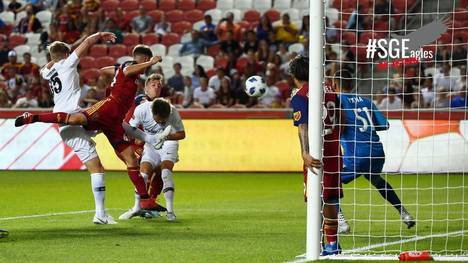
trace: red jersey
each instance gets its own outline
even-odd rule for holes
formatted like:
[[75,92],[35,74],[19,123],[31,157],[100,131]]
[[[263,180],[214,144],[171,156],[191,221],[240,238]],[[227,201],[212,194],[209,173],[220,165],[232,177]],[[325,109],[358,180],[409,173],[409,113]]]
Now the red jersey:
[[124,71],[125,67],[137,63],[133,61],[129,61],[131,62],[126,62],[119,66],[116,71],[114,78],[110,86],[110,93],[109,97],[117,102],[123,108],[119,109],[126,114],[130,108],[134,105],[134,100],[138,87],[137,81],[139,76],[138,75],[132,76],[125,76]]

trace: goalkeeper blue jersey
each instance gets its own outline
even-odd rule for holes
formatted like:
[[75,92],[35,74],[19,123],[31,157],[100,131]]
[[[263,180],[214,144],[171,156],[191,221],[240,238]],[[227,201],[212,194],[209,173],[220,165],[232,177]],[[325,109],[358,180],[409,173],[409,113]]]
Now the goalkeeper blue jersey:
[[355,158],[361,158],[384,157],[383,147],[376,131],[382,130],[386,130],[389,128],[389,124],[387,120],[371,100],[360,96],[356,94],[342,93],[339,97],[340,105],[343,121],[342,125],[344,126],[342,131],[340,140],[344,153],[344,162],[345,166],[352,166],[357,165]]

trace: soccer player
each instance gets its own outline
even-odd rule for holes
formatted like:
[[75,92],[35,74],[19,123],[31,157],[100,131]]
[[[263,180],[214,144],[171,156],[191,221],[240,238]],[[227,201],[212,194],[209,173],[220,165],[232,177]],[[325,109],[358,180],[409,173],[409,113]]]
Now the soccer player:
[[[79,58],[85,55],[90,47],[100,40],[105,41],[115,41],[115,35],[111,33],[100,32],[92,35],[83,40],[75,50],[70,54],[71,51],[68,45],[62,42],[53,42],[48,48],[52,60],[46,66],[41,69],[40,73],[43,78],[49,82],[54,101],[54,105],[53,112],[65,112],[71,114],[81,111],[79,104],[81,93],[81,89],[79,83],[79,76],[77,69]],[[75,153],[85,165],[90,173],[92,189],[95,201],[95,215],[92,221],[96,224],[117,224],[111,216],[106,214],[104,205],[105,197],[105,190],[104,169],[96,150],[94,141],[91,138],[90,133],[85,130],[80,126],[60,125],[59,132],[62,139]]]
[[[325,97],[326,115],[324,122],[325,134],[324,138],[323,167],[323,183],[322,187],[323,201],[323,214],[324,218],[323,229],[325,235],[326,243],[321,255],[331,255],[341,253],[341,249],[337,241],[337,228],[338,226],[336,205],[341,195],[339,177],[339,173],[341,169],[341,162],[339,140],[339,129],[335,125],[339,119],[339,115],[334,111],[337,104],[337,95],[326,89]],[[308,85],[309,71],[308,73],[309,65],[308,58],[303,56],[298,56],[291,61],[289,65],[289,70],[292,77],[297,88],[293,94],[291,101],[293,111],[294,125],[298,127],[302,158],[304,162],[304,185],[306,190],[307,178],[307,168],[315,173],[313,169],[322,167],[322,161],[311,156],[309,152],[308,127],[308,97],[309,89]]]
[[[170,127],[173,131],[166,137],[161,149],[157,150],[149,144],[145,144],[140,166],[142,174],[146,176],[151,175],[160,165],[163,184],[162,191],[166,200],[167,218],[168,221],[175,221],[176,217],[173,207],[174,193],[175,187],[172,173],[174,165],[178,160],[178,141],[185,138],[185,132],[183,124],[179,114],[174,106],[170,105],[166,100],[159,98],[152,101],[148,101],[136,107],[135,111],[128,125],[124,123],[124,128],[127,134],[131,135],[138,130],[138,126],[143,126],[143,130],[147,133],[154,135]],[[121,215],[118,219],[129,219],[140,212],[138,207],[134,207],[127,212]]]
[[4,230],[0,229],[0,238],[3,238],[8,236],[9,234],[10,233],[6,230]]
[[[127,140],[122,125],[125,115],[131,107],[138,87],[136,83],[140,74],[144,73],[148,68],[162,60],[160,56],[153,56],[152,52],[148,46],[142,45],[137,45],[133,50],[133,61],[128,61],[117,67],[106,67],[101,70],[102,74],[110,74],[114,73],[114,78],[110,86],[110,95],[84,111],[70,114],[65,112],[58,112],[34,115],[26,113],[16,119],[15,124],[17,127],[26,124],[37,122],[54,123],[73,125],[82,125],[91,130],[98,130],[102,131],[109,141],[120,159],[126,164],[129,177],[134,185],[138,194],[141,197],[140,204],[143,210],[155,210],[157,206],[154,199],[150,198],[148,194],[144,178],[140,175],[138,161],[133,150],[132,143]],[[57,56],[64,57],[68,57],[70,50],[63,48],[57,51]],[[157,135],[147,139],[152,139],[151,144],[162,143],[160,137],[164,137],[164,135]]]
[[[347,184],[362,175],[378,190],[382,197],[392,204],[399,214],[404,223],[410,228],[414,226],[416,222],[401,203],[397,195],[390,184],[386,180],[380,176],[385,162],[385,155],[382,143],[376,131],[388,130],[389,124],[387,120],[377,108],[372,101],[357,94],[350,92],[353,90],[352,83],[352,76],[350,72],[346,70],[339,70],[334,74],[333,83],[334,88],[339,94],[340,106],[345,124],[340,138],[344,153],[344,167],[341,173],[341,182]],[[342,224],[347,224],[341,211],[339,217]],[[349,231],[349,227],[345,227],[343,232]]]

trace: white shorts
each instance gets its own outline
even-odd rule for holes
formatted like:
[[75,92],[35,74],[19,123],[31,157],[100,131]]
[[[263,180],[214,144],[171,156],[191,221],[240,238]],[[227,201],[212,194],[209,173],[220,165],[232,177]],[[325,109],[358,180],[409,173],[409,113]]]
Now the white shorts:
[[66,125],[68,126],[63,126],[59,128],[61,138],[65,143],[67,145],[74,150],[75,153],[83,163],[85,163],[99,156],[96,151],[95,142],[91,139],[90,132],[86,131],[82,126]]
[[152,146],[146,143],[145,142],[143,154],[141,160],[142,163],[147,162],[151,164],[154,168],[160,165],[161,161],[170,161],[174,163],[178,162],[178,149],[179,145],[178,141],[165,141],[161,149],[157,150]]

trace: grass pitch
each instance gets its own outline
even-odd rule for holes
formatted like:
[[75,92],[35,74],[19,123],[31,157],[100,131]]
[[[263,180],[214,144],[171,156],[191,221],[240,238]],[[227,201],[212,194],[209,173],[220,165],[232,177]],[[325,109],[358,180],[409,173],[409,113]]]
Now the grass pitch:
[[[31,171],[1,171],[0,176],[0,228],[10,229],[10,237],[0,240],[0,262],[134,262],[139,261],[172,262],[281,262],[290,261],[305,251],[305,206],[302,195],[302,176],[298,173],[259,174],[241,173],[176,173],[176,199],[175,206],[178,222],[167,223],[164,217],[148,220],[138,218],[127,221],[119,221],[119,225],[97,226],[91,223],[94,209],[89,177],[86,172]],[[468,228],[467,180],[460,176],[415,176],[404,176],[404,192],[400,188],[402,184],[400,176],[391,176],[387,178],[400,195],[403,201],[418,220],[417,229],[408,230],[400,223],[396,211],[382,200],[377,191],[371,188],[366,180],[361,178],[354,183],[345,186],[344,211],[350,222],[354,232],[341,238],[343,250],[387,242],[414,237],[417,230],[418,236],[453,232]],[[134,204],[131,183],[124,172],[107,172],[106,177],[107,198],[106,204],[110,214],[116,218]],[[421,249],[430,249],[459,254],[468,252],[468,232],[464,234],[409,242],[399,245],[374,248],[377,252],[384,249],[395,251]],[[430,185],[437,185],[441,189],[430,189]],[[369,233],[374,236],[371,240],[367,237]],[[384,217],[391,221],[384,223]]]

